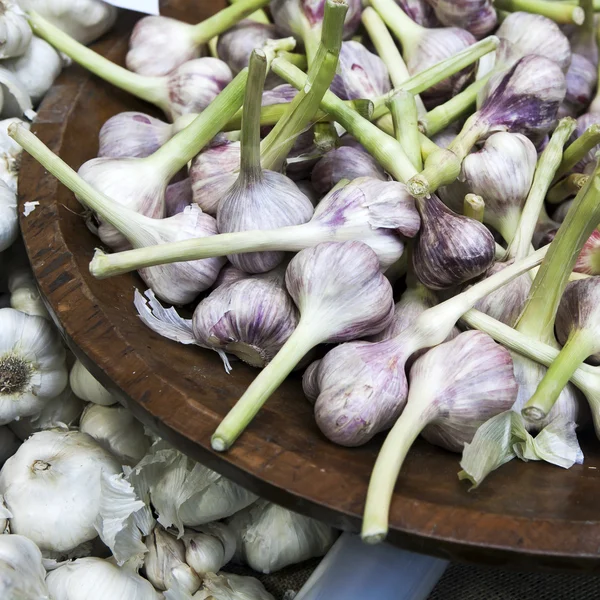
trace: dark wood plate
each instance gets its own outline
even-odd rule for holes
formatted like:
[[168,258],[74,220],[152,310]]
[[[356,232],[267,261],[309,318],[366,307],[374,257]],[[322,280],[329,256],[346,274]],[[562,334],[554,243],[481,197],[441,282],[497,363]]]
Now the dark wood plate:
[[[20,221],[26,246],[42,293],[57,323],[71,349],[103,384],[120,397],[139,419],[184,452],[266,498],[346,530],[358,531],[369,476],[381,439],[359,449],[344,449],[327,442],[317,428],[296,376],[285,382],[229,453],[217,455],[210,450],[210,436],[218,423],[256,375],[256,371],[237,362],[231,376],[226,375],[217,354],[163,340],[145,327],[137,317],[132,303],[134,288],[144,286],[134,274],[97,282],[87,271],[97,240],[88,230],[74,196],[28,156],[24,155],[20,180],[20,201],[40,201],[40,207]],[[529,464],[513,461],[488,478],[482,488],[472,492],[457,479],[458,457],[420,441],[411,451],[397,485],[391,513],[390,542],[407,548],[451,559],[517,567],[592,570],[600,567],[600,453],[597,441],[584,441],[585,464],[566,471],[546,464]],[[65,71],[44,101],[32,130],[74,169],[96,155],[98,130],[108,117],[125,110],[150,110],[147,106],[74,66]],[[95,47],[114,61],[123,60],[134,15],[124,15],[116,29]],[[223,6],[223,0],[191,8],[197,3],[179,0],[166,6],[166,13],[192,22]]]

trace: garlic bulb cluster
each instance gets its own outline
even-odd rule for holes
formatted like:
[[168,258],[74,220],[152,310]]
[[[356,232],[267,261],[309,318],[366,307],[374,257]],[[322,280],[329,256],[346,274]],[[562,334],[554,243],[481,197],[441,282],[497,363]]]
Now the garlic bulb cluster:
[[26,52],[32,39],[32,33],[25,14],[17,2],[10,0],[3,0],[1,5],[0,24],[0,58],[4,59],[21,56]]
[[265,573],[272,573],[299,562],[324,555],[336,540],[338,533],[326,524],[293,512],[265,500],[259,500],[227,521],[236,534],[238,547],[236,557],[258,572]]
[[107,560],[91,557],[89,558],[80,558],[59,567],[48,574],[46,581],[52,600],[105,600],[109,598],[117,600],[161,600],[161,594],[155,590],[151,583],[142,577],[133,568],[126,566],[120,568]]
[[65,389],[68,377],[65,361],[66,355],[59,334],[45,318],[28,315],[10,308],[0,309],[0,424],[6,424],[18,418],[34,415],[44,408],[46,402],[55,397]]
[[42,563],[42,555],[38,547],[29,539],[21,535],[0,534],[0,596],[6,600],[19,599],[54,600],[55,596],[50,596],[45,580],[46,572]]
[[110,406],[117,403],[117,398],[105,389],[82,364],[79,360],[76,360],[71,369],[69,377],[69,384],[75,395],[82,400],[103,406]]
[[79,432],[41,431],[33,435],[22,444],[14,455],[6,461],[0,472],[0,493],[4,496],[6,507],[12,512],[11,531],[28,537],[42,549],[57,552],[67,552],[98,535],[94,526],[100,506],[101,473],[116,474],[121,472],[119,463],[87,435]]
[[150,440],[146,437],[142,424],[134,418],[133,414],[126,408],[119,406],[104,406],[97,404],[91,404],[82,412],[80,424],[80,431],[89,435],[93,438],[108,452],[119,460],[121,464],[133,466],[141,460],[147,452],[150,446]]

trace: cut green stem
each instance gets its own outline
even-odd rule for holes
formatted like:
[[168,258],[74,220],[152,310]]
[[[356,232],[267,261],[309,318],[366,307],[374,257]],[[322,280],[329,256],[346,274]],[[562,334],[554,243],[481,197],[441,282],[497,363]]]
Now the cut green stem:
[[549,191],[546,197],[546,201],[551,204],[560,204],[565,200],[574,196],[578,193],[588,180],[588,176],[580,173],[573,173],[555,184]]
[[268,399],[297,365],[311,349],[323,341],[313,325],[308,323],[308,319],[301,318],[298,326],[269,364],[263,369],[219,425],[211,438],[211,444],[214,451],[223,452],[230,448],[235,441],[256,415]]
[[305,83],[291,103],[286,113],[263,141],[261,145],[262,166],[266,169],[277,171],[281,169],[298,136],[304,131],[314,118],[322,98],[331,84],[336,72],[342,40],[344,21],[348,7],[344,0],[327,0],[323,20],[321,41],[313,61],[308,60],[311,66]]
[[399,90],[391,99],[388,105],[393,120],[396,138],[400,143],[409,159],[419,172],[422,168],[422,161],[420,137],[420,133],[418,127],[418,113],[414,95],[404,90]]
[[571,3],[547,0],[494,0],[494,4],[498,9],[510,12],[515,12],[522,11],[542,15],[560,24],[569,24],[582,25],[585,18],[585,14],[582,8]]
[[369,0],[369,3],[379,15],[389,29],[401,43],[406,55],[406,48],[413,48],[417,46],[425,33],[426,29],[415,22],[406,14],[394,0]]
[[571,171],[574,166],[581,160],[596,146],[600,143],[600,124],[593,124],[576,140],[566,148],[561,162],[554,179],[554,183]]
[[518,229],[507,250],[507,259],[521,259],[529,253],[536,226],[549,188],[560,165],[563,154],[563,148],[576,126],[576,121],[568,117],[561,120],[554,132],[550,141],[538,161],[533,182],[521,215]]
[[463,214],[468,217],[483,223],[485,204],[483,197],[470,193],[465,196],[464,203]]

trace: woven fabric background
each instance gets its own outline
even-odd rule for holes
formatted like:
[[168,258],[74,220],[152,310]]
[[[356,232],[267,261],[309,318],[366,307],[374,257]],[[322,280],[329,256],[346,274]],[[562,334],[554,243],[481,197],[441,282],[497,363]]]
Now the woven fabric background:
[[[600,600],[600,576],[575,575],[536,573],[520,573],[498,569],[460,565],[456,564],[449,567],[430,596],[428,600]],[[278,600],[290,600],[293,596],[286,593],[299,591],[318,563],[318,560],[294,566],[272,575],[258,575],[254,572],[242,568],[226,569],[241,574],[254,576],[261,580],[269,592]]]

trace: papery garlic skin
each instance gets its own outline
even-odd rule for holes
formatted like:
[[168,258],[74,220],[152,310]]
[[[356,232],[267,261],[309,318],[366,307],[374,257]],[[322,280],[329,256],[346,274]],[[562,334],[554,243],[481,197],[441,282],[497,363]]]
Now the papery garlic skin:
[[6,600],[51,600],[45,581],[46,572],[42,563],[42,555],[35,543],[22,535],[10,534],[0,535],[0,597]]
[[330,90],[343,100],[366,99],[372,100],[389,92],[392,87],[387,67],[379,56],[368,51],[361,43],[353,41],[342,42],[339,58],[338,71],[332,82]]
[[66,355],[58,332],[43,318],[22,313],[11,308],[0,309],[0,425],[8,423],[18,418],[32,415],[42,410],[46,402],[63,391],[67,383]]
[[150,441],[145,435],[143,425],[135,419],[132,413],[124,407],[118,406],[103,406],[96,404],[91,404],[83,412],[80,423],[80,431],[89,435],[97,441],[103,448],[114,456],[124,465],[134,465],[141,460],[150,447]]
[[589,275],[600,275],[600,231],[596,229],[586,242],[577,260],[574,270],[579,273],[583,273]]
[[200,302],[194,313],[192,326],[197,343],[202,346],[221,350],[235,355],[246,363],[259,368],[266,366],[282,347],[297,326],[299,319],[298,310],[284,286],[285,269],[280,266],[273,271],[260,275],[249,276],[226,285],[221,285],[206,298]]
[[8,286],[11,296],[10,301],[11,307],[15,309],[30,315],[37,316],[50,320],[50,316],[42,300],[34,277],[30,269],[26,267],[21,267],[11,271],[8,278]]
[[478,39],[483,37],[495,28],[497,21],[497,17],[496,12],[489,0],[428,0],[429,4],[433,7],[437,18],[442,24],[448,27],[453,26],[460,27],[467,30]]
[[275,572],[287,566],[315,557],[322,556],[327,552],[338,536],[338,532],[324,523],[288,510],[265,500],[258,500],[255,504],[235,515],[227,523],[237,534],[239,549],[239,558],[256,571],[267,574]]
[[312,362],[306,369],[302,378],[302,386],[305,397],[313,406],[318,397],[320,392],[318,380],[318,371],[321,359]]
[[25,440],[33,434],[39,431],[53,429],[58,429],[67,430],[77,423],[85,407],[85,403],[76,396],[72,391],[68,385],[63,392],[54,398],[48,401],[40,412],[30,417],[24,417],[9,424],[10,429],[17,435],[20,440]]
[[571,63],[566,75],[567,90],[565,99],[559,110],[558,117],[562,118],[566,116],[577,117],[587,108],[593,98],[593,94],[597,84],[597,67],[586,58],[578,54],[573,54]]
[[17,197],[16,192],[7,185],[4,181],[0,180],[0,253],[7,249],[17,240],[19,233],[19,227],[17,211]]
[[525,12],[515,12],[508,15],[495,33],[500,39],[507,40],[521,57],[527,55],[534,54],[548,58],[557,64],[565,74],[570,66],[572,57],[570,44],[568,39],[556,23],[544,16]]
[[34,10],[53,24],[67,33],[81,43],[88,44],[98,38],[111,28],[115,21],[118,13],[116,8],[100,0],[51,0],[19,0],[20,6],[25,10]]
[[136,571],[128,567],[119,567],[106,560],[91,557],[78,559],[59,567],[48,574],[46,581],[52,600],[126,600],[162,600],[162,595],[154,589],[150,582],[138,575]]
[[[11,456],[16,452],[21,443],[21,441],[12,431],[8,426],[0,426],[0,466]],[[0,528],[1,532],[4,528]]]
[[[9,527],[9,521],[12,516],[12,514],[5,506],[3,497],[0,494],[0,534],[9,534],[8,525]],[[0,443],[2,443],[2,430],[0,427]],[[0,582],[0,589],[2,584]],[[2,450],[0,447],[0,453]],[[7,429],[9,432],[11,431]]]
[[10,0],[3,0],[1,5],[0,22],[0,58],[3,59],[15,57],[23,55],[27,51],[32,39],[32,32],[27,20],[26,16],[17,3]]
[[[129,42],[129,50],[126,57],[126,67],[132,71],[147,76],[162,76],[168,74],[178,67],[189,61],[199,58],[202,54],[202,46],[195,43],[192,37],[193,27],[188,24],[178,20],[162,16],[146,16],[138,21],[134,27]],[[157,48],[161,49],[159,57],[153,50]]]
[[427,27],[439,27],[440,24],[436,16],[430,3],[426,0],[394,0],[411,19],[420,25]]
[[93,525],[99,511],[101,473],[116,474],[122,472],[119,463],[87,435],[77,432],[42,431],[33,435],[21,445],[17,453],[7,460],[0,472],[0,492],[4,497],[7,508],[12,512],[11,531],[31,538],[42,550],[66,552],[87,541],[94,539],[98,535]]
[[227,524],[220,522],[216,522],[196,527],[196,531],[188,529],[182,539],[185,546],[185,559],[188,564],[198,575],[203,576],[209,573],[215,573],[231,561],[236,551],[237,542],[235,533]]
[[79,360],[76,360],[71,370],[69,377],[70,386],[76,396],[86,401],[103,406],[110,406],[117,403],[117,398],[104,388],[83,365]]
[[61,72],[63,67],[62,58],[52,46],[37,36],[33,36],[26,50],[21,56],[8,60],[4,64],[20,81],[29,95],[34,105],[38,104],[52,86],[55,80]]
[[[14,123],[18,123],[29,131],[30,123],[24,122],[17,118],[11,118],[0,121],[0,178],[16,195],[17,189],[18,179],[22,150],[21,146],[14,141],[8,134],[8,127]],[[8,197],[6,195],[6,203],[11,204]]]
[[190,177],[171,184],[167,187],[165,195],[166,213],[167,218],[183,212],[187,206],[193,203],[193,194]]
[[157,589],[163,591],[175,587],[180,587],[192,594],[199,589],[201,581],[198,576],[185,562],[185,544],[158,526],[146,539],[146,544],[148,551],[144,558],[144,572],[149,580]]
[[311,178],[312,183],[316,191],[321,194],[326,194],[342,179],[353,180],[360,177],[370,177],[386,181],[387,177],[379,164],[366,151],[349,146],[341,146],[326,153],[313,168]]
[[243,576],[227,573],[222,573],[214,574],[210,573],[205,576],[203,583],[203,587],[194,595],[193,600],[275,600],[273,596],[267,592],[262,583],[258,580],[252,577]]

